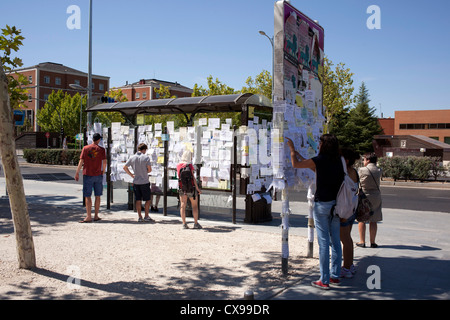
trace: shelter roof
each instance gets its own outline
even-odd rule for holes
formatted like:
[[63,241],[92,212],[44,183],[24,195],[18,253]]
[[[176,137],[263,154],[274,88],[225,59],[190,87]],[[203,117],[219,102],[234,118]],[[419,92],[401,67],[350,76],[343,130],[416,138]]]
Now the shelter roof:
[[127,116],[135,116],[139,114],[159,115],[162,114],[190,114],[216,112],[238,112],[245,111],[247,106],[264,107],[272,108],[272,102],[264,96],[248,93],[243,94],[222,95],[214,96],[186,97],[179,98],[161,99],[107,103],[96,105],[91,107],[86,110],[88,112],[94,112],[98,111],[107,112],[112,112],[117,111]]

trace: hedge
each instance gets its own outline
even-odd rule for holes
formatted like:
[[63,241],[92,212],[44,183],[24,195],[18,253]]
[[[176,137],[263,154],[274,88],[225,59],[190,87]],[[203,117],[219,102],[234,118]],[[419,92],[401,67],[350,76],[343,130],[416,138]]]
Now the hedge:
[[422,181],[426,180],[430,177],[433,177],[436,181],[438,176],[445,174],[445,169],[442,165],[439,157],[420,157],[414,156],[402,157],[396,156],[394,157],[387,157],[379,158],[378,165],[383,171],[383,176],[393,178],[395,182],[397,179],[412,180],[418,180]]
[[78,165],[81,153],[81,150],[65,149],[23,149],[23,157],[27,162],[32,163],[46,164],[57,165]]

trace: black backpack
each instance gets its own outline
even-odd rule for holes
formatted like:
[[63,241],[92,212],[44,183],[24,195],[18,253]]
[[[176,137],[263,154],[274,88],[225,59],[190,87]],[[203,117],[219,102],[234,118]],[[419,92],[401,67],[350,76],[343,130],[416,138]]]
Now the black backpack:
[[192,172],[189,164],[186,165],[186,166],[180,169],[179,186],[182,191],[188,193],[192,193],[194,190],[194,186]]

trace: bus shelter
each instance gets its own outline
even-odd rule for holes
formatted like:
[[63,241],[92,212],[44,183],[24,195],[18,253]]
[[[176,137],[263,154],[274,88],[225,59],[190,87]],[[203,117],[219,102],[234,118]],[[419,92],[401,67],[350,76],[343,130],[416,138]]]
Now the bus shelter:
[[[263,117],[270,118],[267,122],[271,121],[272,113],[272,102],[264,96],[248,93],[242,94],[177,98],[106,103],[93,106],[85,111],[90,112],[120,112],[134,131],[134,137],[139,136],[137,121],[138,115],[159,115],[182,114],[186,118],[187,126],[198,131],[198,128],[194,128],[194,118],[201,113],[240,113],[240,119],[241,127],[235,126],[231,128],[234,134],[243,127],[253,126],[255,120]],[[242,175],[243,170],[252,168],[249,163],[243,163],[238,148],[238,136],[233,134],[232,140],[231,165],[229,169],[230,178],[228,186],[218,191],[230,192],[232,197],[232,222],[236,223],[237,175],[240,174],[240,193],[246,195],[246,209],[252,210],[249,206],[252,202],[252,198],[247,192],[247,187],[249,183],[249,178]],[[167,216],[167,197],[176,195],[171,187],[174,181],[170,181],[168,173],[170,169],[169,162],[169,144],[170,138],[167,127],[163,127],[160,140],[164,150],[164,158],[160,160],[163,168],[162,181],[163,214]],[[108,162],[107,185],[107,207],[110,208],[112,192],[111,173],[111,151],[112,135],[111,128],[108,128],[107,154]],[[266,212],[265,217],[253,218],[246,217],[247,222],[259,222],[270,216],[271,220],[271,212]],[[203,165],[197,163],[197,177],[199,181]],[[129,210],[132,200],[132,192],[129,192]],[[133,144],[135,153],[138,142],[136,138]],[[202,186],[202,190],[210,190],[210,188]]]

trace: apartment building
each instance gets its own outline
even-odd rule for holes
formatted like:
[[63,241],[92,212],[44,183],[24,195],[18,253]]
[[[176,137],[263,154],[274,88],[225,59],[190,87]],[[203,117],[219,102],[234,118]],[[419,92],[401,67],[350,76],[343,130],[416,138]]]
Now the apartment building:
[[148,100],[159,99],[159,94],[155,92],[155,89],[159,89],[161,84],[162,86],[169,87],[170,95],[178,98],[183,97],[188,97],[192,96],[193,90],[180,84],[176,82],[172,82],[159,80],[155,79],[142,79],[137,82],[131,84],[127,84],[120,87],[114,88],[112,90],[121,89],[126,98],[130,101]]
[[[32,66],[13,70],[11,73],[14,77],[15,73],[23,74],[29,81],[29,85],[27,86],[29,99],[24,102],[25,106],[26,117],[31,123],[35,131],[40,131],[36,121],[36,113],[39,109],[43,108],[48,97],[52,92],[62,90],[73,95],[80,92],[70,87],[70,84],[76,84],[84,88],[88,88],[88,74],[84,72],[68,67],[58,63],[50,62],[45,62]],[[109,90],[110,77],[97,75],[92,75],[92,93],[93,97],[102,95]]]

